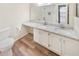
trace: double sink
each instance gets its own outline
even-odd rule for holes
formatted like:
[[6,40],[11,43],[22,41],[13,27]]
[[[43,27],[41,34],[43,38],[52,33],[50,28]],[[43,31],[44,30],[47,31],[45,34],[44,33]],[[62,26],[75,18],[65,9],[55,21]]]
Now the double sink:
[[28,26],[34,28],[40,29],[43,30],[54,33],[62,35],[68,37],[73,38],[79,40],[79,33],[75,31],[75,30],[68,27],[66,27],[62,25],[58,24],[57,25],[51,24],[53,25],[42,22],[39,22],[29,21],[24,23],[23,24],[23,25]]

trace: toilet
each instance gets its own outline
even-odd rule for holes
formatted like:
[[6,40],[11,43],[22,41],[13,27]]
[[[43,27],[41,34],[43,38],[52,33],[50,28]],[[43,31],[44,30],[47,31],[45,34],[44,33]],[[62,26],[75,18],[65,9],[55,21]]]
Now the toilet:
[[12,52],[12,47],[15,41],[14,42],[14,38],[11,37],[11,35],[10,31],[11,31],[9,27],[8,27],[6,28],[5,28],[1,30],[0,31],[0,56],[12,56],[13,55]]

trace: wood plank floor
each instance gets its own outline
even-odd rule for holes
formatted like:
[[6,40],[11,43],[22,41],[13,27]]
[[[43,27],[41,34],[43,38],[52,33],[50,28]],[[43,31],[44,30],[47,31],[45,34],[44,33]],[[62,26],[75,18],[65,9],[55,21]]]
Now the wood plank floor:
[[31,34],[29,34],[27,35],[15,42],[15,43],[12,49],[14,57],[15,56],[58,56],[58,55],[52,52],[38,44],[33,41],[33,35]]

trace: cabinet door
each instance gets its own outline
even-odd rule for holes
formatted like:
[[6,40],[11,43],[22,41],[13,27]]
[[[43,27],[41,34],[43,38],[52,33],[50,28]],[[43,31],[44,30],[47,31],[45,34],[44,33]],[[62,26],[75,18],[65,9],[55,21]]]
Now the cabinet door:
[[50,49],[60,55],[61,55],[62,45],[62,40],[60,36],[54,34],[50,34],[49,38],[50,44]]
[[64,38],[64,41],[63,46],[64,44],[63,49],[63,55],[72,56],[79,56],[79,41],[74,40],[72,39]]
[[40,37],[39,38],[40,44],[44,46],[44,47],[48,47],[48,32],[41,30],[39,30],[39,35]]
[[34,35],[34,41],[38,43],[40,43],[39,40],[39,30],[37,29],[33,29]]

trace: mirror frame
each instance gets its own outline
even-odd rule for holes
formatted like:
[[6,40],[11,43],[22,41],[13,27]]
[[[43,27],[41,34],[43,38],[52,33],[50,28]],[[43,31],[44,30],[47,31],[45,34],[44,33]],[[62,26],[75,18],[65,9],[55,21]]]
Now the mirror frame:
[[76,3],[76,17],[78,17],[78,3]]
[[62,7],[66,7],[67,6],[67,24],[69,24],[69,5],[62,5],[58,5],[58,23],[60,23],[60,8]]

